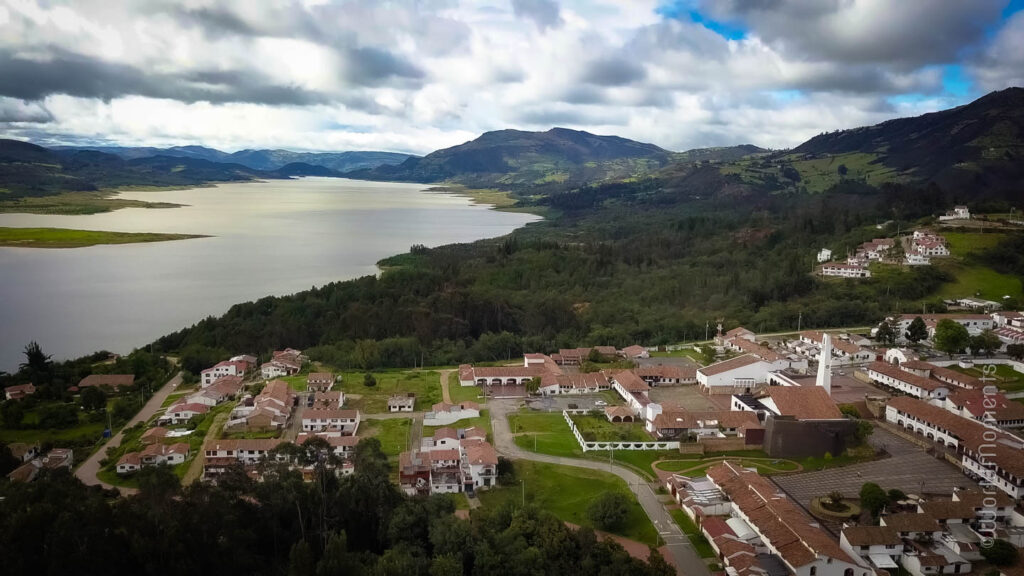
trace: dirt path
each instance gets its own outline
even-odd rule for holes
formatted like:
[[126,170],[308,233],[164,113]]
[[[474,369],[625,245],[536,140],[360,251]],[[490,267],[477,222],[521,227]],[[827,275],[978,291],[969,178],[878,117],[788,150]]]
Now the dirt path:
[[440,381],[442,390],[443,400],[446,403],[452,404],[449,388],[448,379],[449,381],[449,376],[454,370],[449,369],[447,370],[440,370]]
[[230,412],[225,412],[217,415],[207,432],[199,454],[196,455],[189,468],[182,480],[182,485],[188,485],[198,480],[202,477],[205,449],[208,444],[213,440],[219,437],[223,427],[230,415]]
[[[97,475],[101,467],[99,462],[106,457],[107,448],[120,446],[123,439],[123,430],[140,422],[146,422],[159,410],[166,399],[182,382],[182,373],[178,372],[154,394],[138,413],[115,435],[110,439],[77,468],[75,474],[85,485],[99,485],[108,489],[115,487],[100,481]],[[121,487],[116,487],[122,495],[138,493],[136,489]]]

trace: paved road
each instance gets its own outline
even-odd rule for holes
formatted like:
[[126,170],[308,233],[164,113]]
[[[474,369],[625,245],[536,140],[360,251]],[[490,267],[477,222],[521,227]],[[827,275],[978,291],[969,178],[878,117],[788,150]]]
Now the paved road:
[[508,413],[515,410],[521,401],[492,399],[489,404],[496,450],[502,455],[512,458],[585,468],[609,472],[623,479],[636,495],[641,506],[659,533],[673,557],[678,574],[689,576],[710,576],[710,570],[694,549],[688,539],[675,522],[646,479],[628,469],[615,465],[594,461],[545,455],[522,450],[514,442],[507,418]]
[[[140,422],[148,421],[161,407],[163,403],[182,381],[182,373],[178,372],[175,376],[170,379],[160,390],[156,392],[138,413],[115,435],[102,446],[75,471],[76,476],[84,483],[88,485],[100,485],[107,489],[115,487],[99,480],[97,474],[101,468],[100,462],[106,455],[107,448],[120,446],[123,438],[123,429],[130,427]],[[130,488],[116,487],[124,495],[133,494],[138,491]]]

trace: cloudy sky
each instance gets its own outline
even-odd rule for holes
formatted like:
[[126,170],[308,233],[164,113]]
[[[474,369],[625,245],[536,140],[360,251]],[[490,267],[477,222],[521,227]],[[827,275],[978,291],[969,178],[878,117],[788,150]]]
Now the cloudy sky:
[[851,127],[963,104],[991,90],[1024,84],[1024,0],[283,0],[278,2],[243,0],[0,0],[0,135],[50,144],[180,145],[198,143],[226,150],[272,147],[312,150],[377,149],[421,153],[471,140],[484,131],[510,127],[533,130],[562,126],[649,141],[674,150],[748,142],[772,148],[790,147],[822,131]]

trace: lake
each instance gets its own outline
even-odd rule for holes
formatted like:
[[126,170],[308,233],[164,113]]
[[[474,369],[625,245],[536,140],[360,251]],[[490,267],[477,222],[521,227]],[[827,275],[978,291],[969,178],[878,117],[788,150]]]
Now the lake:
[[123,198],[188,205],[171,209],[124,209],[96,215],[75,216],[0,214],[0,227],[53,227],[109,231],[205,234],[214,237],[145,244],[111,245],[69,249],[0,248],[0,370],[16,370],[26,343],[35,340],[56,359],[76,357],[103,349],[123,354],[208,316],[224,314],[231,305],[270,295],[286,295],[331,282],[377,273],[376,261],[408,250],[412,244],[436,246],[500,236],[539,218],[533,215],[495,211],[461,196],[427,191],[425,185],[370,182],[329,178],[222,184],[214,187],[160,192],[124,192]]

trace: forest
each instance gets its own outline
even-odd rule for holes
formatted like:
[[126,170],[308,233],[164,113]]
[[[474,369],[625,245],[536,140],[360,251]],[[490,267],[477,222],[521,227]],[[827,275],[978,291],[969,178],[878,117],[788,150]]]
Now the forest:
[[[758,332],[795,330],[801,317],[803,328],[867,325],[894,311],[917,311],[949,276],[935,267],[893,268],[869,280],[852,282],[812,276],[815,253],[827,245],[840,254],[875,236],[892,234],[951,206],[959,198],[933,185],[919,187],[887,183],[878,189],[850,180],[816,195],[771,193],[722,181],[715,167],[697,167],[679,180],[650,179],[585,186],[541,197],[521,197],[518,204],[545,210],[549,218],[502,238],[429,249],[417,245],[408,253],[381,261],[382,274],[334,283],[286,297],[270,297],[232,307],[224,316],[205,320],[155,341],[154,350],[179,352],[186,364],[242,352],[260,353],[285,346],[307,349],[313,359],[362,369],[504,360],[530,350],[549,350],[580,345],[656,345],[704,338],[706,324],[722,318],[728,327],[743,324]],[[987,208],[1006,208],[1003,200],[993,199]],[[942,302],[928,301],[929,310],[942,310]]]
[[455,517],[455,505],[448,495],[409,498],[389,482],[388,463],[376,439],[363,439],[355,450],[355,474],[339,478],[319,466],[315,482],[304,482],[298,471],[281,471],[262,482],[254,482],[239,468],[221,478],[217,484],[199,483],[182,488],[173,473],[163,467],[150,467],[140,474],[140,494],[126,498],[84,485],[65,471],[46,473],[34,483],[0,483],[0,551],[6,573],[17,574],[214,574],[316,576],[343,574],[348,576],[401,574],[417,576],[587,574],[611,576],[668,576],[676,572],[656,553],[646,562],[632,558],[617,542],[598,540],[591,528],[570,529],[551,514],[529,503],[524,507],[510,505],[473,511],[469,521]]

